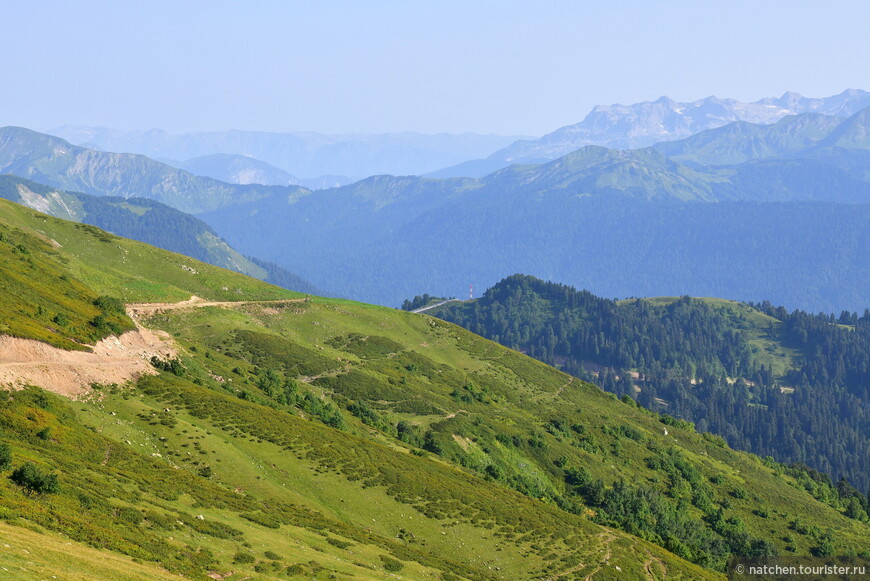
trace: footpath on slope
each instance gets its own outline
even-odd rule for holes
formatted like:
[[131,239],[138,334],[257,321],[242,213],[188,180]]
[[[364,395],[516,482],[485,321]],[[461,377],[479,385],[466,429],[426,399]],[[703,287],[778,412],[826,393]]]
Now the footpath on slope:
[[227,307],[255,304],[298,302],[308,299],[291,299],[268,301],[209,301],[193,295],[189,300],[176,303],[144,303],[127,305],[127,312],[138,328],[120,335],[108,337],[96,343],[90,352],[63,350],[38,341],[0,335],[0,387],[6,386],[18,389],[28,385],[34,385],[68,397],[75,398],[91,391],[91,384],[123,384],[145,375],[158,373],[150,363],[152,357],[167,359],[177,356],[177,350],[171,337],[165,332],[148,329],[142,326],[138,319],[161,311],[212,306]]

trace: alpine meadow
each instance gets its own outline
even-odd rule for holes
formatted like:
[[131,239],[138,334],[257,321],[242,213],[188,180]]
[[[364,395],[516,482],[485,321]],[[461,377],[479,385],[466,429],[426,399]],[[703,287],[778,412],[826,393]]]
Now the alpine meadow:
[[870,564],[870,99],[868,6],[856,0],[787,5],[778,2],[458,2],[182,2],[115,3],[46,1],[10,4],[0,45],[9,86],[0,96],[0,579],[15,581],[264,581],[268,580],[547,581],[739,581],[809,579],[864,579]]

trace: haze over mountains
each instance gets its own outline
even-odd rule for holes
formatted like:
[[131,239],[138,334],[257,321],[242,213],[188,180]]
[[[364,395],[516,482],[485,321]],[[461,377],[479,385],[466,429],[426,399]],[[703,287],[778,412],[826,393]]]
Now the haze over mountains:
[[811,112],[838,117],[847,117],[870,105],[870,93],[861,90],[849,89],[838,95],[825,98],[807,98],[790,91],[779,98],[765,98],[752,103],[746,103],[731,99],[720,99],[713,96],[691,102],[677,102],[664,96],[655,101],[624,105],[597,106],[579,123],[562,127],[535,140],[520,140],[482,159],[469,162],[432,173],[432,177],[450,177],[457,176],[480,177],[508,165],[518,163],[539,163],[555,159],[586,145],[597,145],[618,149],[631,149],[649,146],[661,142],[682,139],[702,131],[741,121],[757,124],[771,124],[787,116]]
[[367,176],[379,174],[409,175],[425,173],[486,155],[515,141],[519,136],[482,135],[470,133],[456,134],[426,134],[412,133],[328,135],[310,132],[290,133],[276,133],[245,131],[205,132],[173,135],[157,129],[146,131],[126,131],[94,127],[63,126],[46,131],[81,146],[105,151],[139,153],[156,159],[175,160],[173,164],[187,164],[194,158],[216,154],[242,155],[267,163],[295,176],[304,185],[317,185],[306,181],[327,176],[345,176],[334,178],[344,183]]
[[[0,532],[7,540],[0,562],[43,579],[72,568],[114,579],[159,579],[167,576],[456,579],[721,578],[729,556],[856,555],[868,558],[867,396],[870,287],[870,108],[862,91],[810,101],[793,94],[752,104],[705,100],[693,108],[665,101],[591,113],[600,139],[644,140],[648,134],[688,136],[628,150],[584,143],[541,163],[513,164],[477,177],[370,176],[343,186],[318,190],[288,184],[296,174],[244,151],[185,154],[187,171],[140,154],[98,151],[19,127],[0,128],[0,173],[0,226],[0,382],[16,387],[0,400]],[[574,377],[441,320],[350,300],[307,296],[120,236],[177,250],[302,292],[319,292],[292,272],[333,293],[393,306],[418,293],[464,296],[469,282],[478,291],[515,272],[476,301],[446,303],[436,313],[578,375]],[[343,142],[334,148],[281,141],[284,153],[318,151],[347,166],[402,146],[417,161],[444,136],[405,136]],[[276,133],[208,136],[266,148]],[[861,313],[816,316],[771,305]],[[36,553],[25,547],[50,545],[59,532],[65,548]],[[752,304],[674,296],[699,295],[768,302]],[[615,302],[599,296],[669,295]],[[750,120],[703,127],[739,113]],[[597,294],[541,281],[528,274],[592,290]],[[610,394],[587,382],[593,369]],[[45,390],[79,395],[74,405]],[[12,536],[6,521],[27,532]]]
[[[198,176],[139,155],[100,152],[75,146],[61,139],[18,128],[0,129],[0,169],[57,187],[99,195],[147,197],[199,215],[239,252],[278,264],[328,292],[393,306],[414,294],[464,295],[470,282],[480,289],[518,271],[612,296],[692,294],[747,300],[767,300],[809,310],[862,310],[870,300],[865,284],[870,173],[867,109],[842,118],[866,102],[869,94],[853,90],[825,99],[807,99],[794,94],[749,104],[709,99],[682,105],[666,99],[629,107],[597,109],[571,132],[605,141],[668,138],[743,116],[766,124],[739,121],[641,149],[623,150],[587,145],[546,163],[509,166],[480,178],[370,177],[345,186],[318,191],[296,186],[239,184]],[[240,154],[220,154],[198,159],[187,167],[234,181],[287,181],[288,174]],[[275,134],[221,133],[265,146]],[[159,142],[175,143],[158,131]],[[197,142],[189,135],[178,147]]]
[[770,301],[811,310],[862,310],[870,301],[866,286],[870,199],[867,165],[867,111],[862,111],[846,119],[809,114],[787,117],[772,126],[742,123],[704,132],[684,141],[625,151],[588,146],[546,164],[511,166],[482,178],[437,179],[382,176],[291,201],[278,195],[203,214],[203,218],[244,251],[278,261],[321,285],[366,300],[396,305],[423,290],[438,296],[464,295],[469,282],[481,288],[517,271],[594,290],[605,296],[651,296],[681,294]]
[[338,187],[352,183],[356,180],[347,176],[331,175],[323,175],[316,178],[302,179],[292,175],[270,164],[245,155],[216,153],[195,158],[180,163],[169,160],[163,160],[167,164],[195,175],[212,178],[229,183],[243,185],[257,184],[266,185],[298,185],[312,190],[327,189],[333,187]]
[[[267,195],[271,187],[257,184],[241,185],[231,184],[207,177],[197,176],[139,154],[101,152],[73,145],[60,138],[17,127],[5,127],[0,130],[0,172],[9,173],[51,186],[96,195],[135,196],[153,199],[187,212],[196,212]],[[298,188],[281,189],[281,193],[293,191],[305,196],[309,191]]]

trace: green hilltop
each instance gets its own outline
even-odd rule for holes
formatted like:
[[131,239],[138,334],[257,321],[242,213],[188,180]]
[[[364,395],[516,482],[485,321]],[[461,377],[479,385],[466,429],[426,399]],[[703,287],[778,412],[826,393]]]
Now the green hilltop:
[[[178,359],[153,361],[161,373],[127,385],[93,385],[90,395],[74,402],[36,388],[0,393],[0,532],[14,524],[14,543],[0,558],[0,565],[22,571],[20,577],[88,570],[94,578],[129,579],[222,576],[230,580],[304,577],[322,579],[721,579],[728,554],[857,554],[865,549],[869,526],[813,498],[780,466],[728,448],[721,438],[695,432],[691,425],[656,415],[530,358],[431,317],[342,300],[307,297],[178,255],[0,201],[0,230],[4,234],[0,278],[20,285],[3,314],[5,333],[83,348],[98,338],[91,329],[100,304],[183,301],[193,296],[237,304],[139,311],[139,323],[167,332],[178,344]],[[81,317],[62,330],[36,315],[40,306],[50,315],[62,304]],[[22,543],[45,544],[52,550],[22,558]],[[122,332],[132,321],[120,312],[108,333]],[[68,565],[57,548],[60,537],[76,553]],[[6,323],[33,319],[32,329]]]

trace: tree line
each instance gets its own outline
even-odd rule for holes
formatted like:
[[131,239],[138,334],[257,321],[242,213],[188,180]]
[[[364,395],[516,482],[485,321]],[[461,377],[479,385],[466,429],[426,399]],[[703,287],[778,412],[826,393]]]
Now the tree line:
[[[708,431],[726,438],[730,446],[831,475],[846,493],[842,502],[847,503],[856,487],[866,493],[870,484],[870,442],[868,438],[870,406],[870,310],[863,313],[813,314],[763,303],[738,305],[682,297],[671,301],[610,300],[567,286],[517,274],[501,281],[475,302],[446,304],[433,314],[594,383],[619,396],[629,395],[645,407],[693,422],[699,431]],[[799,355],[789,360],[780,356],[780,368],[774,370],[773,359],[760,352],[759,335],[769,344]],[[866,494],[860,495],[866,509]]]

